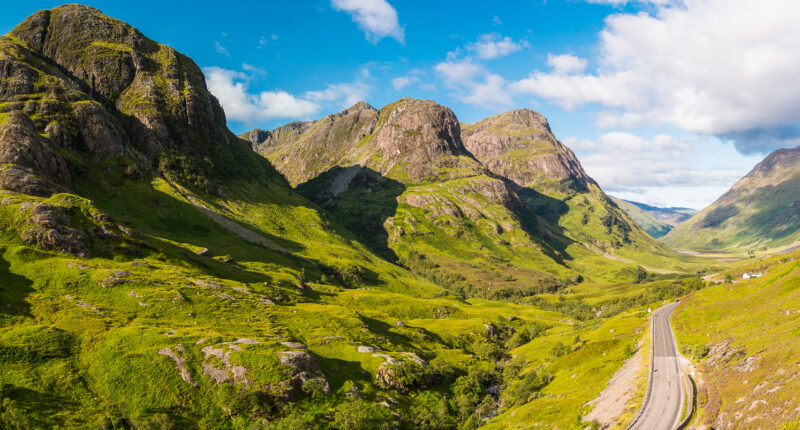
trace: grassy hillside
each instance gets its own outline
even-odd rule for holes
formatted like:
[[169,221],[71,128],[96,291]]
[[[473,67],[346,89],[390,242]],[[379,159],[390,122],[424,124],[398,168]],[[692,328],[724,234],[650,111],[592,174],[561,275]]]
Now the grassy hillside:
[[[716,428],[730,428],[744,425],[748,428],[797,428],[800,423],[798,387],[796,381],[800,374],[797,361],[800,351],[797,339],[800,322],[800,252],[766,258],[747,260],[714,277],[720,284],[694,293],[682,302],[672,318],[679,345],[684,355],[691,357],[697,371],[699,412],[693,423]],[[759,272],[765,274],[760,278],[743,280],[742,273]],[[727,277],[732,283],[724,282]]]
[[638,225],[653,238],[659,238],[667,234],[673,227],[673,226],[665,222],[660,221],[651,214],[637,205],[622,199],[614,198],[611,199],[632,218],[634,222]]
[[800,201],[796,192],[800,183],[798,168],[800,161],[800,148],[778,150],[768,156],[727,192],[710,206],[673,230],[662,239],[667,245],[676,248],[705,251],[712,250],[724,250],[730,252],[740,252],[778,250],[794,246],[800,241]]

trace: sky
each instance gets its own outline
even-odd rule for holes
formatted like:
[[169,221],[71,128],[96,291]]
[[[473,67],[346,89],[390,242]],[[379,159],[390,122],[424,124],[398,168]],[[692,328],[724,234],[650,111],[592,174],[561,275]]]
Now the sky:
[[[271,129],[292,121],[317,119],[363,100],[378,108],[402,97],[429,98],[452,109],[461,122],[468,123],[515,108],[531,108],[545,115],[558,139],[575,151],[586,171],[611,195],[658,206],[677,206],[701,209],[717,198],[773,149],[800,145],[800,4],[797,0],[525,0],[500,2],[427,0],[185,1],[85,1],[89,4],[140,29],[145,35],[189,55],[204,71],[209,89],[223,104],[230,128],[237,134],[254,128]],[[34,11],[57,6],[61,2],[1,0],[0,34],[6,33]]]

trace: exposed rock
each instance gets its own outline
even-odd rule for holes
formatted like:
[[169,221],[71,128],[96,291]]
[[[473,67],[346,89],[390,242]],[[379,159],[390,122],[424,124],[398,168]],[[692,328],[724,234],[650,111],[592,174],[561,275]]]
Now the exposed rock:
[[571,150],[556,140],[546,119],[540,114],[529,109],[520,109],[492,116],[473,124],[463,126],[464,144],[469,151],[492,171],[508,178],[523,187],[530,186],[535,188],[544,181],[575,181],[575,186],[586,187],[590,180]]
[[306,345],[303,344],[298,342],[280,342],[282,345],[288,348],[299,349],[307,349]]
[[758,367],[758,363],[760,362],[760,356],[750,356],[743,360],[742,360],[732,367],[735,371],[742,373],[755,371]]
[[[18,111],[12,111],[0,123],[0,164],[6,165],[0,172],[0,188],[11,190],[30,195],[47,196],[59,188],[71,188],[71,181],[66,162],[56,151],[45,145],[28,116]],[[0,80],[10,79],[0,73]]]
[[186,355],[182,345],[179,344],[174,347],[178,354],[175,353],[171,348],[167,347],[161,348],[158,352],[158,354],[171,358],[175,362],[176,366],[180,373],[181,379],[185,382],[197,387],[197,385],[193,379],[191,374],[186,366]]
[[85,233],[81,230],[70,227],[70,220],[65,208],[42,203],[36,203],[29,206],[20,206],[21,216],[26,222],[19,228],[20,237],[25,243],[38,245],[44,249],[68,253],[85,258],[89,256],[89,251],[85,241]]
[[213,255],[209,250],[208,248],[203,248],[198,251],[196,251],[196,254],[201,256],[208,257],[213,257]]
[[325,378],[319,365],[313,355],[306,351],[298,351],[284,351],[277,353],[281,364],[290,368],[292,377],[292,385],[295,390],[300,390],[303,383],[310,379],[321,379],[324,383],[323,393],[327,395],[331,393],[329,384]]
[[[230,361],[230,355],[232,351],[238,351],[242,349],[233,343],[224,343],[222,347],[216,348],[213,346],[207,346],[201,349],[205,356],[205,360],[202,365],[204,374],[212,379],[218,384],[229,381],[249,385],[249,381],[247,378],[248,369],[240,365],[232,365]],[[220,368],[207,361],[211,357],[217,357],[222,363],[224,367]]]
[[730,341],[723,341],[711,345],[706,359],[706,364],[713,368],[719,368],[723,367],[732,361],[740,357],[744,356],[744,351],[740,348],[734,348],[730,346]]

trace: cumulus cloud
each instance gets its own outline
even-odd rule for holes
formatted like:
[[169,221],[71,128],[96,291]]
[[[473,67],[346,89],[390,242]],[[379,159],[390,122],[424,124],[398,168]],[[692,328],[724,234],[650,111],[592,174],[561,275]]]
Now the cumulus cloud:
[[[536,71],[526,78],[509,85],[514,92],[537,95],[570,109],[590,102],[606,107],[597,122],[602,126],[628,126],[632,125],[673,126],[692,132],[714,135],[724,139],[732,139],[741,153],[764,152],[779,146],[795,146],[800,138],[800,80],[796,77],[800,66],[800,27],[796,24],[800,13],[800,2],[793,0],[775,0],[767,2],[754,2],[750,0],[679,1],[647,2],[658,5],[653,13],[617,14],[609,16],[600,37],[598,69],[592,73],[568,74],[556,60],[549,62],[553,69],[549,72]],[[603,3],[623,3],[609,0]]]
[[279,118],[300,118],[316,113],[320,107],[317,103],[307,100],[300,99],[284,91],[266,91],[255,94],[248,93],[250,77],[243,73],[216,67],[206,67],[204,71],[209,91],[218,98],[224,109],[229,120],[240,121],[248,123]]
[[506,88],[507,84],[502,76],[491,73],[482,65],[474,62],[470,59],[450,60],[438,63],[434,68],[437,73],[444,82],[445,86],[453,90],[453,96],[463,102],[475,105],[495,107],[506,107],[512,104],[512,98]]
[[332,102],[336,104],[340,107],[348,107],[358,102],[366,99],[371,88],[369,84],[362,82],[354,82],[350,83],[328,84],[325,89],[317,91],[309,91],[305,93],[305,98],[318,103]]
[[490,33],[479,36],[477,41],[467,45],[467,50],[475,53],[478,58],[484,60],[492,59],[505,56],[518,51],[524,47],[524,43],[516,42],[508,36],[504,37],[496,33]]
[[357,80],[349,83],[328,84],[324,89],[304,92],[300,97],[281,90],[265,91],[253,93],[249,89],[252,76],[245,73],[216,67],[205,67],[204,71],[209,91],[217,97],[224,109],[228,119],[248,123],[285,118],[295,119],[306,118],[319,112],[323,106],[347,107],[361,100],[366,99],[372,86],[364,80],[369,79],[368,72],[362,71]]
[[547,64],[553,68],[553,73],[562,75],[578,73],[582,73],[586,68],[587,64],[587,60],[568,54],[558,55],[548,54]]
[[402,90],[405,87],[420,82],[420,78],[418,76],[410,75],[406,75],[392,79],[392,84],[395,90],[398,91]]
[[601,135],[596,141],[571,137],[563,139],[564,143],[581,155],[580,160],[586,171],[608,192],[633,192],[652,187],[664,187],[729,186],[743,174],[738,168],[704,168],[694,167],[691,159],[697,157],[696,138],[678,138],[670,135],[660,134],[648,140],[628,132],[612,132]]
[[375,44],[384,37],[391,37],[403,44],[405,35],[404,30],[399,24],[397,11],[386,0],[331,0],[331,4],[334,9],[345,12],[351,15],[353,21],[357,23],[360,29],[365,32],[366,37],[370,42]]

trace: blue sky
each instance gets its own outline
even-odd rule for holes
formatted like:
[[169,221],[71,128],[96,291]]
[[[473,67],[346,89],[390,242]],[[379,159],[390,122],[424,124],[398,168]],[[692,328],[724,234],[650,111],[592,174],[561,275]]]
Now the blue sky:
[[[233,1],[141,2],[86,1],[107,14],[131,23],[150,38],[172,46],[193,58],[205,71],[210,90],[222,101],[232,130],[239,133],[256,127],[270,129],[294,120],[316,119],[363,99],[378,108],[403,96],[432,99],[451,108],[463,123],[515,108],[529,107],[546,115],[557,137],[576,152],[590,175],[610,194],[651,204],[702,208],[714,200],[772,149],[800,145],[800,84],[795,82],[800,68],[800,35],[796,23],[800,17],[800,2],[785,0],[758,2],[739,0],[639,0],[461,2],[401,0]],[[2,1],[1,33],[5,33],[35,10],[57,6],[59,1]]]

